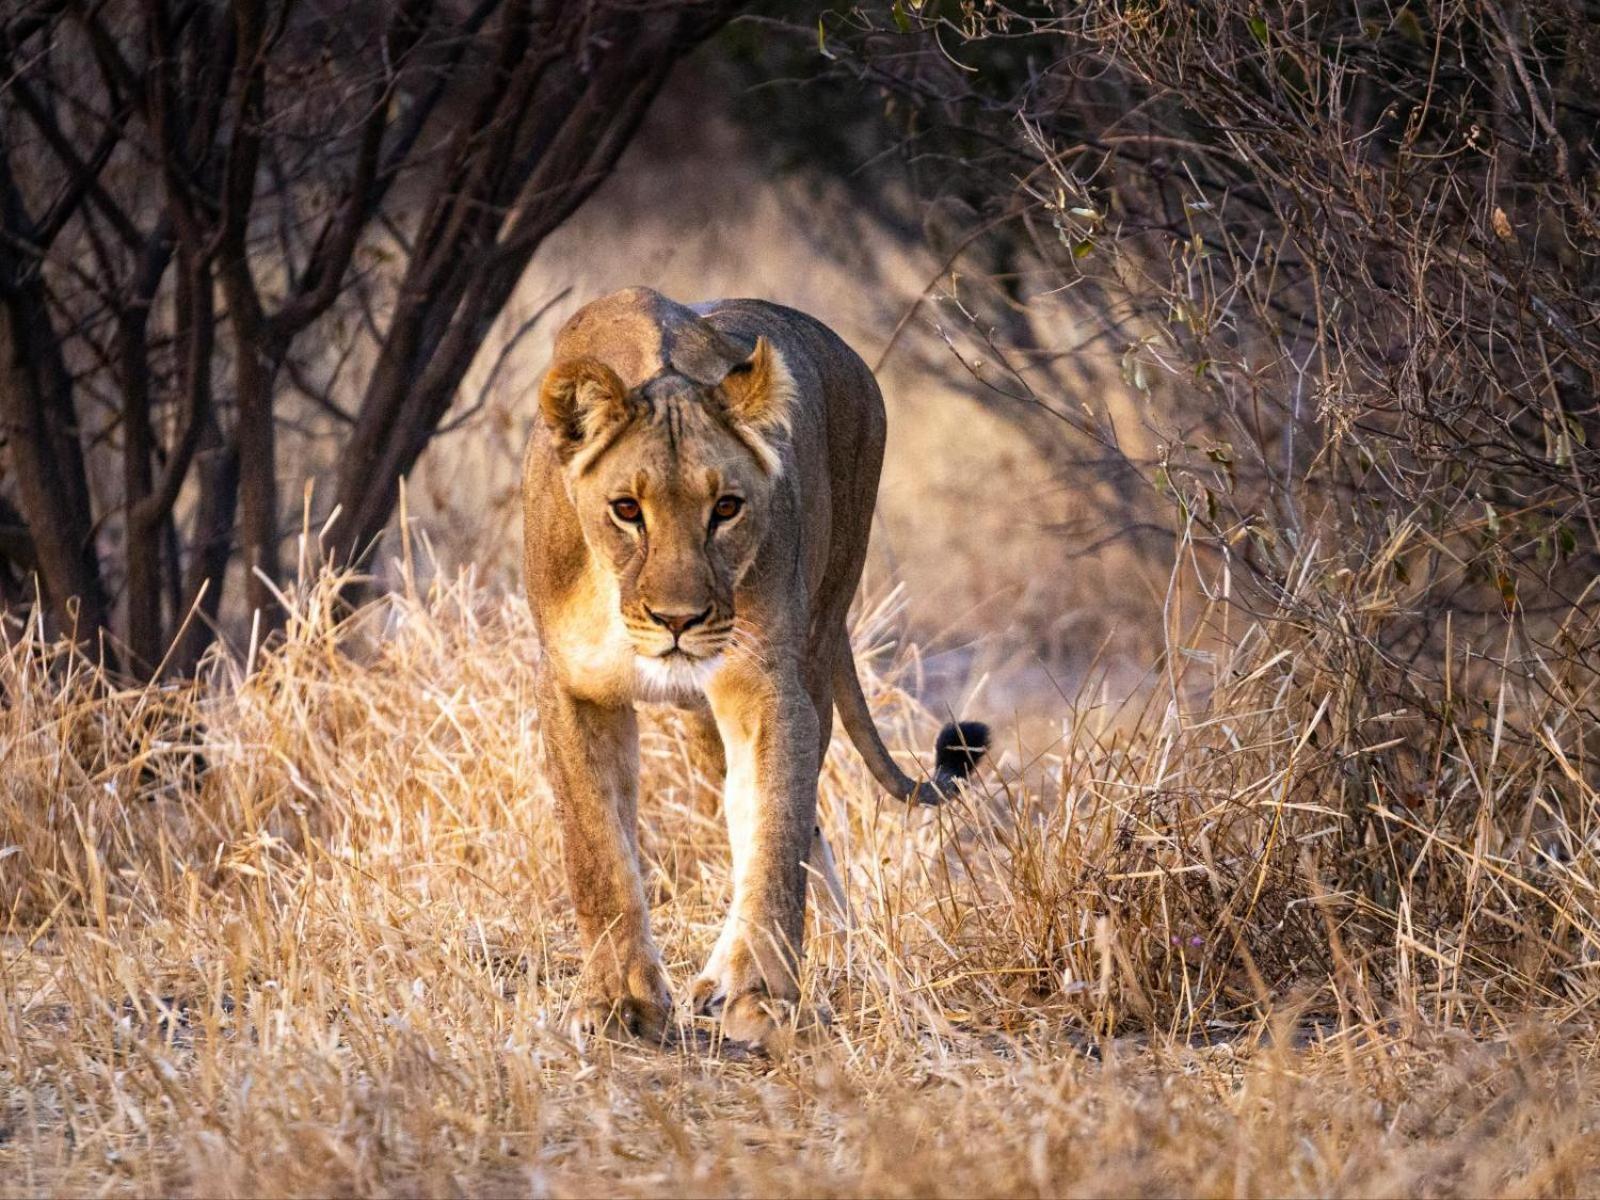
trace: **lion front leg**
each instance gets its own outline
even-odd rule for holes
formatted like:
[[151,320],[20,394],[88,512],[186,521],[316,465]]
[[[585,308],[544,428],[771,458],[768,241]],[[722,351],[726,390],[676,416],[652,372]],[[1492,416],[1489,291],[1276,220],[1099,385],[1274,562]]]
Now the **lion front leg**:
[[638,741],[636,717],[631,707],[601,705],[574,697],[552,680],[540,688],[543,739],[559,818],[566,872],[585,956],[577,1024],[583,1032],[616,1029],[658,1039],[666,1032],[671,1002],[658,952],[650,933],[637,842]]
[[724,799],[733,863],[733,898],[731,910],[711,956],[694,989],[695,1008],[708,1014],[721,1010],[725,1035],[737,1041],[767,1044],[775,1031],[792,1020],[799,997],[799,967],[805,915],[807,858],[814,837],[818,770],[816,714],[793,669],[768,675],[729,666],[708,691],[726,749],[727,765]]
[[695,790],[695,804],[697,811],[708,817],[715,817],[720,805],[720,796],[726,780],[726,758],[723,743],[712,712],[705,706],[684,711],[683,718],[691,774],[698,785]]

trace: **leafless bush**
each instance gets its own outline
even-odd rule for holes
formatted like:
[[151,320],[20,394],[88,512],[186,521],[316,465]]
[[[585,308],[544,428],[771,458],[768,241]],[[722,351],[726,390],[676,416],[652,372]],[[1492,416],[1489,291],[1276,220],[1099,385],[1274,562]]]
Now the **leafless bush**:
[[[1335,815],[1314,854],[1316,879],[1356,912],[1368,904],[1471,933],[1482,954],[1525,936],[1517,913],[1537,910],[1546,885],[1527,883],[1520,856],[1592,864],[1597,642],[1593,587],[1600,551],[1594,504],[1600,477],[1600,120],[1600,16],[1591,4],[1234,4],[861,6],[824,25],[824,44],[843,68],[883,88],[906,118],[908,156],[942,165],[937,191],[971,207],[970,236],[956,247],[943,290],[966,326],[951,343],[1001,403],[1076,458],[1101,524],[1084,524],[1094,538],[1146,535],[1147,554],[1175,561],[1165,680],[1176,711],[1233,726],[1236,680],[1211,674],[1196,693],[1194,662],[1237,661],[1244,629],[1284,683],[1273,703],[1306,731],[1294,793]],[[1075,350],[1040,336],[1039,311],[1063,303],[1100,315],[1126,382],[1147,396],[1144,454],[1098,403],[1092,378],[1070,371]],[[1470,845],[1487,819],[1503,827],[1508,906],[1490,918],[1424,864],[1443,839]],[[1494,783],[1467,766],[1479,743],[1493,748]],[[1130,502],[1100,506],[1111,475]],[[1567,965],[1589,961],[1593,950],[1565,943]],[[1276,879],[1302,874],[1313,867],[1283,859]],[[1266,865],[1280,846],[1271,839],[1249,859]]]
[[450,409],[457,387],[537,246],[606,178],[675,61],[728,17],[731,4],[560,1],[541,5],[387,0],[353,7],[264,0],[91,4],[29,0],[0,17],[0,349],[8,361],[0,386],[4,463],[0,477],[0,602],[26,607],[33,575],[57,627],[92,642],[121,622],[106,652],[136,674],[193,666],[210,637],[236,548],[249,604],[269,631],[279,623],[280,545],[299,513],[278,495],[284,431],[334,448],[333,527],[352,561],[363,557],[389,521],[399,486]]

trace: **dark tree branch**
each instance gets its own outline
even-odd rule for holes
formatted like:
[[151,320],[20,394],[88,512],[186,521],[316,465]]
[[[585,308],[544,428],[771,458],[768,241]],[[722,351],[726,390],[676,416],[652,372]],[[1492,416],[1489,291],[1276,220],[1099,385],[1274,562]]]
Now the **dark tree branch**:
[[[112,617],[95,542],[108,529],[108,577],[125,598],[131,667],[192,669],[216,631],[231,556],[243,559],[246,604],[278,623],[278,428],[294,429],[310,403],[339,442],[336,494],[347,511],[338,532],[348,548],[371,541],[386,525],[398,483],[437,432],[461,380],[538,244],[606,177],[674,62],[737,7],[726,0],[481,0],[444,6],[433,0],[380,0],[372,30],[338,27],[339,58],[318,60],[336,18],[287,0],[61,0],[0,19],[0,63],[6,70],[0,135],[28,128],[26,174],[12,147],[0,144],[0,263],[9,372],[0,405],[18,505],[57,625],[91,635]],[[353,404],[335,394],[368,338],[376,356]],[[319,340],[355,322],[354,340],[334,347],[332,374],[314,379],[304,366],[324,356]],[[88,480],[119,479],[88,464],[120,459],[120,494],[92,495]],[[49,195],[25,195],[16,179],[49,179]],[[396,270],[360,265],[365,245],[378,261],[403,256]],[[389,211],[404,186],[407,212]]]

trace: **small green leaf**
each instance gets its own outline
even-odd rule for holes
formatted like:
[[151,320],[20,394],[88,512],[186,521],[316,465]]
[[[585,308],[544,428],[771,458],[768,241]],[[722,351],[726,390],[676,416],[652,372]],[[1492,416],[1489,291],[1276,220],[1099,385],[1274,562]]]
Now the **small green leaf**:
[[1075,260],[1080,260],[1087,257],[1094,250],[1094,243],[1092,239],[1085,239],[1075,243],[1072,247],[1072,255]]
[[1264,47],[1268,46],[1269,38],[1269,28],[1264,18],[1257,16],[1248,19],[1247,23],[1251,32],[1259,43]]

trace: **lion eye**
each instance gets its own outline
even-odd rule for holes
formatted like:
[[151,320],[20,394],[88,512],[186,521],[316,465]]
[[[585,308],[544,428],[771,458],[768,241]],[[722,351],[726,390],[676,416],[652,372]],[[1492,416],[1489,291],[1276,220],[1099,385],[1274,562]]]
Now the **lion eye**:
[[610,502],[611,513],[620,521],[629,524],[639,524],[642,520],[642,510],[638,501],[630,497],[621,497]]
[[738,515],[744,504],[742,498],[732,495],[727,495],[718,499],[713,508],[713,516],[718,521],[729,521]]

